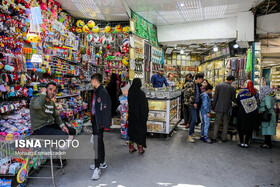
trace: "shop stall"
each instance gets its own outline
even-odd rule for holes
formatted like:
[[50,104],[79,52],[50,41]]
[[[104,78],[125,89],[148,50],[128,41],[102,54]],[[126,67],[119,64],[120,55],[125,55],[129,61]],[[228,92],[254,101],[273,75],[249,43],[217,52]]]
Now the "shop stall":
[[147,127],[149,133],[155,133],[169,135],[177,126],[181,120],[180,116],[181,106],[180,102],[181,102],[180,98],[181,94],[181,90],[170,91],[162,89],[163,90],[155,90],[151,88],[143,88],[144,91],[148,100],[149,106],[149,114],[148,118]]

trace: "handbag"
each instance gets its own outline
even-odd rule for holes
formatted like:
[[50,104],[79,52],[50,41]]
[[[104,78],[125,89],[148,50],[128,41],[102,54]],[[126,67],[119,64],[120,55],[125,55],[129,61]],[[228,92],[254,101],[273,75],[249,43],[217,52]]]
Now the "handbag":
[[261,114],[261,121],[264,122],[270,122],[271,121],[272,113],[270,113],[268,109],[266,108],[268,107],[264,107],[267,109]]

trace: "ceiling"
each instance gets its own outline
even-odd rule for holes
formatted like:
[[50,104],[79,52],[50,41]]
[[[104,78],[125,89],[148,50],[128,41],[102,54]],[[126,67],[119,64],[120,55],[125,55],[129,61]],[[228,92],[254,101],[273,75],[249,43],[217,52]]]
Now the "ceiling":
[[121,0],[54,0],[57,2],[61,5],[63,9],[67,11],[69,14],[75,18],[88,19],[102,20],[111,21],[126,21],[129,19]]
[[146,19],[156,25],[166,25],[182,23],[213,19],[216,19],[232,17],[236,17],[238,13],[248,11],[253,7],[257,5],[264,0],[126,0],[130,8],[134,11],[139,14]]

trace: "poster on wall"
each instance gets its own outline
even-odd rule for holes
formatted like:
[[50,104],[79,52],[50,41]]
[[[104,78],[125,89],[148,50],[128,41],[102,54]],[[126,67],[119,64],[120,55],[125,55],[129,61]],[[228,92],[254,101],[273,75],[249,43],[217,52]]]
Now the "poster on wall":
[[149,40],[150,44],[154,46],[158,46],[157,30],[156,26],[151,23],[150,23],[144,19],[144,18],[137,14],[133,12],[132,13],[132,17],[135,21],[135,27],[136,31],[135,34],[145,39]]

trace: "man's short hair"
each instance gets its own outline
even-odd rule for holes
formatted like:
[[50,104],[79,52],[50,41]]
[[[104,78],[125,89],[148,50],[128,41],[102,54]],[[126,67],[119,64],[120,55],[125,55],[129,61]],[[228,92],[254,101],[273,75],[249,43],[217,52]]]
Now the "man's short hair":
[[50,82],[46,85],[46,89],[47,88],[51,85],[55,86],[57,89],[57,86],[55,82]]
[[190,73],[186,75],[186,79],[187,78],[193,79],[193,75]]
[[235,77],[231,75],[229,75],[226,80],[229,81],[235,81]]
[[96,80],[101,84],[103,80],[103,78],[102,74],[98,73],[95,73],[97,74],[93,74],[91,77],[91,80],[95,79]]
[[209,90],[213,90],[213,86],[210,84],[208,84],[205,89],[206,91]]
[[204,78],[204,74],[202,73],[198,73],[195,78],[196,80],[199,79],[203,79]]

